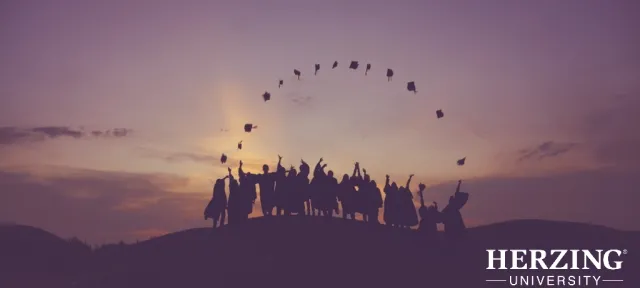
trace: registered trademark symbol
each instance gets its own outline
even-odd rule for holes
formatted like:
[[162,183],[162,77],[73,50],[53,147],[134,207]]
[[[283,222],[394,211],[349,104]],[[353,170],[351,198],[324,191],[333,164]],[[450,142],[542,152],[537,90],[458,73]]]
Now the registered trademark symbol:
[[621,252],[626,255],[628,253],[627,249],[625,249]]

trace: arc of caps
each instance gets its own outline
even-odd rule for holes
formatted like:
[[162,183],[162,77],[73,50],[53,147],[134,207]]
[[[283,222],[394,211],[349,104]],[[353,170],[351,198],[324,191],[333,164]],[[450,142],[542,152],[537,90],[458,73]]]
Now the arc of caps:
[[388,81],[391,81],[392,77],[393,77],[394,73],[392,69],[387,69],[387,71],[386,75],[388,79]]
[[415,87],[415,82],[412,81],[407,83],[407,90],[409,91],[413,91],[411,92],[417,93],[416,86]]
[[357,69],[359,65],[358,61],[351,61],[349,68],[355,70]]
[[247,133],[252,131],[252,129],[254,129],[258,128],[258,127],[252,124],[248,123],[244,125],[244,131],[247,132]]

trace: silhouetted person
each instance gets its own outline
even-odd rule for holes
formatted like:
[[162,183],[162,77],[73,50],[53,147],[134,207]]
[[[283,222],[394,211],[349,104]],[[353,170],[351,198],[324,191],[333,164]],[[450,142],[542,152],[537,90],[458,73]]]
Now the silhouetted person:
[[390,186],[389,182],[390,180],[389,175],[386,175],[385,188],[384,186],[383,192],[385,193],[384,206],[384,211],[383,218],[386,224],[392,226],[397,226],[399,222],[397,221],[398,216],[397,209],[398,203],[397,205],[398,199],[398,186],[394,181]]
[[419,223],[417,213],[413,201],[413,196],[410,190],[410,185],[411,179],[415,175],[411,174],[406,184],[406,187],[399,187],[399,204],[398,211],[400,214],[400,226],[404,228],[408,228],[416,225]]
[[228,168],[229,178],[230,179],[229,184],[228,212],[228,223],[233,224],[237,223],[241,220],[243,212],[243,203],[242,199],[243,197],[241,189],[240,189],[238,181],[234,178],[231,172],[231,168]]
[[355,194],[354,201],[354,207],[355,212],[360,213],[364,222],[368,221],[367,193],[368,185],[369,183],[363,179],[360,169],[359,162],[356,162],[355,165],[352,177],[353,186],[357,187]]
[[286,170],[281,164],[282,156],[278,155],[279,159],[276,173],[275,178],[276,184],[275,182],[274,204],[276,207],[276,215],[281,216],[286,209],[287,201],[287,194],[286,184],[287,186],[286,180],[287,182]]
[[460,210],[464,206],[468,200],[468,193],[460,192],[461,180],[458,183],[455,194],[450,196],[448,205],[443,209],[442,213],[443,221],[445,228],[445,235],[448,242],[456,241],[465,235],[466,229]]
[[325,216],[329,218],[333,216],[332,214],[334,210],[336,214],[339,214],[337,194],[339,187],[337,180],[334,176],[333,171],[329,170],[325,179],[325,184],[323,194],[323,199],[326,199],[323,201],[325,212]]
[[343,217],[346,221],[348,215],[352,220],[355,220],[355,213],[353,207],[354,198],[355,194],[355,188],[348,174],[344,174],[342,179],[339,185],[338,196],[340,202],[341,202]]
[[300,171],[297,176],[298,178],[298,197],[301,197],[303,208],[304,208],[301,214],[305,214],[305,210],[307,215],[312,215],[311,197],[309,190],[309,186],[310,182],[308,177],[310,173],[310,167],[305,161],[301,159],[301,163],[299,167]]
[[242,167],[244,162],[240,161],[238,171],[240,182],[240,187],[243,196],[242,201],[243,210],[242,217],[243,221],[248,219],[248,216],[252,213],[254,204],[257,197],[256,184],[256,180],[255,176],[251,173],[244,173]]
[[420,216],[420,222],[418,230],[431,240],[436,239],[437,235],[437,223],[441,222],[440,212],[438,210],[438,206],[436,202],[433,202],[434,205],[426,207],[424,203],[424,196],[423,194],[426,187],[422,182],[419,186],[420,189],[419,192],[421,203],[420,207],[418,211]]
[[[276,177],[276,173],[269,173],[269,167],[266,163],[263,167],[263,174],[257,175],[257,178],[260,189],[261,208],[264,216],[271,216],[273,209],[275,205],[275,193]],[[278,164],[280,166],[280,158]]]
[[307,202],[311,209],[311,211],[307,214],[317,216],[319,212],[322,214],[323,201],[324,186],[325,186],[324,182],[326,176],[323,169],[326,165],[322,166],[323,158],[320,158],[314,169],[313,178],[309,185],[309,196],[310,202]]
[[206,208],[204,212],[204,216],[205,220],[212,217],[213,223],[213,228],[219,227],[224,224],[227,206],[227,197],[225,191],[225,180],[230,176],[226,176],[223,178],[217,179],[213,187],[213,193],[212,198]]
[[[369,186],[368,191],[368,199],[369,209],[368,213],[369,221],[379,225],[379,209],[383,207],[383,202],[380,189],[379,189],[375,180],[371,180],[368,185]],[[365,174],[365,177],[369,176]]]

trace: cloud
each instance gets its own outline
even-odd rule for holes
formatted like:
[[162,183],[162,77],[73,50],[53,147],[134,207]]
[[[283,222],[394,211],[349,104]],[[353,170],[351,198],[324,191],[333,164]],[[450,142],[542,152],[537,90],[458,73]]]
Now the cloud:
[[592,149],[597,160],[605,164],[612,165],[625,169],[633,169],[640,170],[640,153],[637,153],[637,147],[640,147],[640,133],[636,132],[638,130],[637,126],[640,121],[640,96],[626,94],[624,95],[619,95],[609,98],[603,103],[592,109],[581,123],[579,130],[585,141]]
[[578,145],[578,143],[560,143],[552,141],[547,141],[533,148],[525,149],[518,151],[519,155],[518,162],[535,159],[540,160],[547,158],[555,157],[567,153]]
[[274,169],[276,162],[275,160],[265,161],[261,159],[248,159],[246,158],[242,159],[236,158],[232,155],[228,155],[227,162],[223,164],[219,161],[222,154],[215,156],[210,154],[189,152],[174,152],[162,151],[150,148],[138,148],[137,151],[142,157],[159,159],[172,164],[178,163],[191,162],[202,164],[211,165],[221,168],[232,167],[237,166],[241,159],[243,162],[243,166],[246,171],[262,171],[263,164],[267,164]]
[[[207,225],[202,219],[202,212],[210,197],[209,193],[186,193],[185,189],[188,179],[176,175],[166,174],[149,174],[121,173],[56,167],[55,174],[46,175],[40,172],[0,169],[0,220],[40,227],[63,237],[77,236],[92,243],[116,242],[120,240],[132,241],[165,231],[172,231]],[[181,192],[171,192],[177,190]]]
[[104,131],[98,130],[87,132],[82,129],[75,129],[64,126],[47,126],[27,128],[8,126],[6,127],[0,127],[0,145],[10,145],[43,141],[48,139],[65,138],[71,138],[76,139],[93,137],[96,138],[120,138],[125,137],[131,134],[132,130],[124,128],[109,129]]
[[[465,180],[462,184],[461,190],[470,193],[469,203],[462,209],[463,218],[472,219],[481,225],[514,219],[539,219],[569,221],[597,224],[625,230],[640,230],[640,224],[637,220],[640,214],[635,206],[640,202],[640,195],[632,187],[639,187],[640,180],[634,172],[623,173],[608,168],[580,171],[535,177],[489,177],[478,179]],[[441,207],[445,207],[449,196],[455,192],[456,182],[451,182],[429,187],[425,193],[425,202],[437,201]]]

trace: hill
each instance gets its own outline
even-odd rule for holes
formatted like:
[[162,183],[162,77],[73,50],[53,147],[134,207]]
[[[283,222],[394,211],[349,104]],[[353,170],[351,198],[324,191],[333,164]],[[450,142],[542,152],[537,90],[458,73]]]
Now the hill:
[[[431,287],[508,287],[508,283],[489,283],[485,279],[506,279],[511,271],[485,270],[488,262],[486,249],[626,249],[629,253],[623,256],[623,269],[618,271],[586,274],[626,280],[620,283],[608,283],[607,287],[637,287],[638,276],[631,272],[639,269],[640,238],[638,233],[621,231],[587,224],[531,220],[512,221],[469,229],[466,241],[454,247],[443,242],[429,243],[418,232],[337,219],[325,219],[313,217],[254,218],[241,227],[226,226],[217,230],[201,228],[177,232],[135,244],[108,246],[86,254],[70,248],[71,244],[51,234],[38,229],[21,226],[0,229],[0,246],[3,250],[2,265],[14,266],[11,274],[3,275],[0,287],[246,287],[261,285],[282,287],[405,287],[420,285]],[[555,275],[576,271],[543,271]]]

